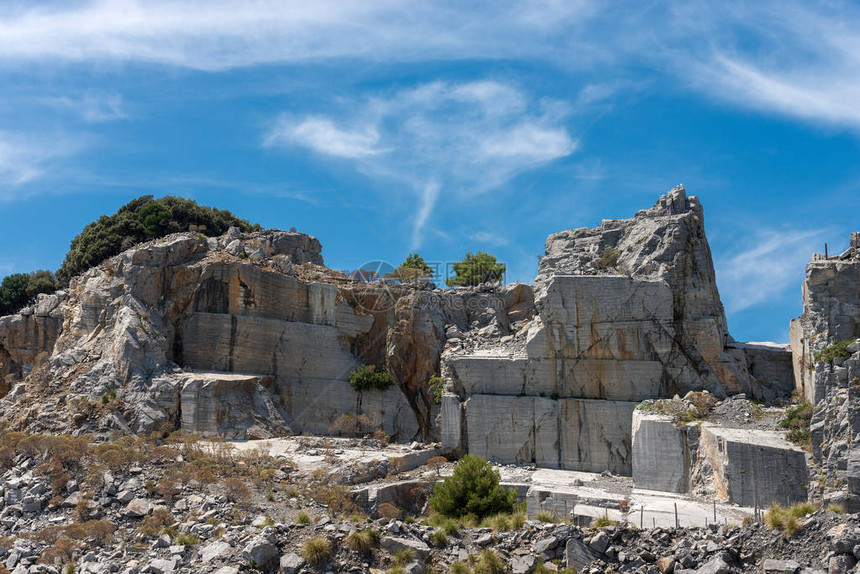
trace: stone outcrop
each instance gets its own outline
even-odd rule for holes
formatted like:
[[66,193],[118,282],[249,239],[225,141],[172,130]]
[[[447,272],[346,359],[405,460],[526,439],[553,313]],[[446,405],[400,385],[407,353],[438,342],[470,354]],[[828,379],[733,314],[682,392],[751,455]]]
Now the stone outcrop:
[[[323,267],[320,242],[308,235],[271,230],[244,235],[234,228],[218,239],[186,232],[139,245],[74,278],[65,293],[39,299],[37,305],[0,322],[0,371],[14,387],[0,404],[0,411],[22,428],[77,432],[173,430],[243,439],[295,433],[330,433],[352,424],[343,416],[362,417],[398,440],[441,440],[449,453],[473,452],[500,461],[588,471],[632,472],[632,413],[637,402],[705,388],[718,397],[745,391],[751,396],[771,399],[790,387],[786,349],[735,343],[728,334],[698,200],[679,188],[660,198],[655,206],[627,220],[605,220],[598,228],[564,231],[550,236],[536,283],[437,290],[427,283],[365,283]],[[397,383],[393,388],[355,393],[346,380],[360,363],[386,369]],[[440,373],[447,382],[439,405],[427,381]]]
[[850,248],[842,254],[828,258],[821,254],[814,254],[806,269],[806,276],[802,286],[803,314],[792,321],[790,333],[795,373],[798,389],[810,403],[817,404],[826,394],[825,384],[814,355],[838,341],[860,338],[860,233],[852,233]]
[[[357,393],[347,384],[348,373],[361,362],[361,340],[377,328],[385,346],[390,324],[398,315],[373,314],[350,304],[337,283],[349,281],[323,267],[319,241],[304,234],[272,231],[242,235],[234,229],[221,238],[210,239],[192,234],[179,234],[135,247],[72,280],[66,293],[40,298],[36,306],[0,320],[0,341],[6,378],[28,374],[39,352],[43,353],[42,381],[27,380],[5,398],[0,409],[27,428],[73,430],[82,420],[98,419],[94,429],[146,432],[164,427],[233,438],[258,438],[298,432],[325,433],[343,414],[364,414],[397,439],[412,439],[420,429],[408,397],[396,386],[388,390]],[[67,395],[66,401],[44,401],[44,395]],[[403,346],[395,342],[389,350],[396,354]]]
[[[450,380],[449,391],[462,401],[462,413],[446,397],[443,411],[459,418],[459,423],[443,424],[446,445],[461,437],[461,448],[510,462],[525,462],[578,470],[605,468],[608,460],[614,472],[631,473],[632,412],[636,402],[706,389],[718,398],[742,392],[768,400],[789,395],[793,387],[790,352],[776,345],[735,343],[728,333],[704,226],[703,210],[697,199],[678,187],[659,199],[655,206],[627,220],[604,220],[598,228],[566,231],[549,236],[534,290],[534,317],[517,326],[507,345],[492,342],[467,349],[454,345],[443,355],[443,371]],[[565,447],[562,430],[586,421],[597,426],[592,434],[579,431],[577,454]],[[569,420],[564,413],[572,412],[564,405],[575,405],[581,415]],[[605,422],[605,417],[613,417],[610,430]],[[545,456],[554,449],[559,455]]]
[[534,463],[543,467],[595,472],[609,471],[617,474],[630,475],[630,442],[629,425],[635,404],[628,402],[594,400],[554,399],[528,396],[518,397],[475,394],[465,404],[467,438],[470,453],[504,463]]
[[[849,342],[860,338],[860,233],[851,233],[849,250],[829,258],[815,253],[806,268],[806,276],[802,286],[803,314],[791,322],[791,344],[797,390],[814,408],[810,427],[812,451],[816,467],[816,496],[844,506],[853,511],[860,510],[860,408],[860,341]],[[829,360],[818,354],[842,342],[843,352]]]
[[27,376],[41,359],[46,360],[58,338],[62,323],[62,311],[61,304],[65,298],[65,292],[61,291],[54,294],[40,294],[35,304],[14,315],[0,317],[0,395],[7,393],[15,383]]

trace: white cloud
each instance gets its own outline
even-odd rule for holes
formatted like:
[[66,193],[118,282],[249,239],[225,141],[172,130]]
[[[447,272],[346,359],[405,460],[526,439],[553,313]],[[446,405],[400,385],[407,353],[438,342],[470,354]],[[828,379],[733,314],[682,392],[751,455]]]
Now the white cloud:
[[63,134],[55,134],[40,136],[29,135],[12,132],[0,132],[0,199],[11,199],[23,193],[19,187],[45,177],[57,166],[58,161],[76,153],[83,145],[82,139],[74,140]]
[[115,93],[101,93],[89,92],[82,95],[76,96],[69,95],[65,96],[41,98],[39,101],[52,108],[62,111],[70,111],[88,123],[101,123],[129,118],[122,95]]
[[529,122],[500,131],[487,137],[482,143],[480,153],[488,159],[518,158],[522,160],[540,162],[551,158],[564,156],[574,151],[577,144],[571,140],[570,136],[564,128],[554,129]]
[[540,53],[549,49],[546,35],[571,34],[573,25],[588,19],[592,13],[591,1],[514,3],[492,6],[493,18],[487,18],[482,6],[456,2],[428,3],[417,0],[317,0],[313,2],[273,0],[242,1],[210,0],[203,5],[175,0],[93,0],[74,3],[7,9],[0,21],[0,61],[88,61],[111,60],[166,64],[202,69],[221,69],[267,63],[317,61],[334,58],[410,61],[425,59],[502,58],[525,52]]
[[433,180],[425,185],[421,195],[421,199],[419,209],[415,219],[411,244],[410,249],[416,249],[421,246],[422,242],[424,229],[434,209],[440,193],[440,186],[437,181]]
[[[330,119],[322,117],[308,117],[300,122],[292,123],[288,118],[282,118],[278,121],[274,132],[268,137],[267,144],[274,145],[281,143],[295,143],[319,153],[345,158],[356,159],[379,154],[384,151],[377,147],[380,138],[378,133],[373,126],[353,130],[335,126]],[[283,138],[284,142],[279,142],[279,138]]]
[[739,312],[782,296],[791,290],[799,291],[805,266],[813,252],[821,251],[822,239],[828,230],[790,230],[762,229],[743,242],[751,247],[725,259],[716,259],[715,264],[723,300],[728,313]]
[[[81,2],[32,5],[21,3],[6,9],[0,19],[0,64],[120,61],[216,70],[275,63],[312,64],[329,61],[387,63],[450,60],[506,60],[549,63],[563,74],[573,70],[596,72],[594,80],[579,94],[578,104],[586,105],[604,100],[618,90],[629,90],[628,79],[640,79],[656,69],[680,81],[680,85],[739,106],[860,130],[860,6],[849,0],[812,3],[801,0],[726,0],[719,3],[681,0],[616,6],[591,0],[536,0],[495,4],[377,0],[258,1],[212,0],[203,5],[172,0],[85,0]],[[515,112],[524,102],[494,83],[474,83],[447,98],[477,98],[488,112],[507,110]]]
[[297,144],[320,154],[353,161],[354,168],[371,177],[406,184],[406,189],[415,195],[417,202],[412,238],[412,250],[419,247],[438,201],[442,195],[452,198],[475,196],[506,185],[516,175],[573,153],[577,146],[564,125],[563,107],[546,100],[533,101],[529,94],[513,85],[490,80],[461,83],[433,82],[387,94],[342,101],[339,117],[313,115],[300,119],[285,115],[275,122],[274,131],[264,139],[266,145]]
[[860,27],[860,4],[837,0],[826,3],[812,3],[795,0],[750,2],[733,1],[709,4],[693,4],[675,1],[671,11],[669,37],[659,40],[654,48],[655,61],[680,78],[690,87],[738,106],[856,130],[860,129]]

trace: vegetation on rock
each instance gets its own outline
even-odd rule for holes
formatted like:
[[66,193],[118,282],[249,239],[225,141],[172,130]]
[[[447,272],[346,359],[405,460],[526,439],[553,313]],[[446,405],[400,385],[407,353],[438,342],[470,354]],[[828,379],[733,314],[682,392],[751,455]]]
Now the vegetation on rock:
[[514,489],[506,490],[499,484],[500,478],[499,472],[485,459],[478,456],[467,454],[457,464],[452,475],[445,478],[443,483],[434,485],[434,493],[429,502],[432,509],[441,515],[456,518],[462,518],[470,515],[479,519],[495,514],[512,511],[518,495]]
[[395,270],[393,274],[395,278],[405,281],[412,280],[417,280],[431,277],[434,275],[434,271],[418,253],[411,253],[406,258],[404,262]]
[[815,354],[813,359],[817,362],[823,361],[828,362],[838,358],[847,358],[851,356],[851,352],[846,348],[855,340],[850,340],[837,341],[832,345]]
[[810,403],[804,401],[786,410],[785,418],[779,423],[780,428],[788,430],[787,439],[792,442],[807,449],[811,448],[810,422],[813,414],[814,408]]
[[463,260],[452,265],[457,276],[447,279],[448,286],[474,286],[488,282],[502,282],[507,267],[503,263],[498,263],[495,256],[485,252],[472,253],[468,252]]
[[789,507],[785,507],[779,504],[775,503],[768,508],[764,518],[766,523],[773,529],[782,531],[790,535],[795,533],[802,528],[800,521],[801,518],[816,511],[816,507],[809,503],[799,503]]
[[30,302],[40,293],[50,293],[55,291],[58,285],[53,273],[46,270],[40,270],[32,273],[19,273],[6,276],[0,284],[0,316],[16,312]]
[[395,383],[393,378],[388,372],[373,365],[360,365],[351,372],[348,379],[350,384],[356,391],[361,392],[372,389],[379,390],[385,390]]
[[615,268],[621,256],[621,251],[613,247],[605,247],[602,252],[600,257],[596,259],[595,264],[598,269],[606,269]]
[[254,225],[233,215],[230,211],[199,205],[192,200],[170,196],[154,199],[150,194],[136,199],[123,206],[113,216],[102,216],[98,220],[87,225],[79,235],[72,240],[70,249],[57,275],[61,282],[66,283],[74,276],[140,242],[178,232],[195,231],[210,236],[219,236],[234,226],[245,232],[261,229],[258,224]]
[[40,270],[30,273],[17,273],[4,277],[0,286],[0,316],[14,313],[33,301],[38,293],[53,293],[63,284],[67,284],[72,277],[141,242],[179,232],[189,231],[201,233],[208,236],[219,236],[235,225],[244,232],[262,229],[258,224],[252,224],[235,216],[229,211],[199,205],[192,200],[170,196],[155,199],[150,194],[131,201],[110,216],[104,215],[84,228],[81,233],[72,240],[70,248],[61,267],[56,274],[47,270]]

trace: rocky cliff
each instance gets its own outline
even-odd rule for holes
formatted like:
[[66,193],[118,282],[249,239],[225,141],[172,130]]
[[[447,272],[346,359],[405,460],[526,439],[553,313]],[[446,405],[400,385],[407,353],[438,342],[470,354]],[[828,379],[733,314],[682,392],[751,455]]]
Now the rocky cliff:
[[[703,210],[697,199],[678,187],[659,199],[653,207],[624,220],[604,220],[598,228],[566,231],[549,236],[534,288],[535,316],[505,344],[489,343],[469,351],[454,347],[443,358],[452,390],[442,409],[462,422],[443,427],[443,442],[499,460],[587,471],[631,472],[631,426],[633,408],[638,401],[684,394],[691,390],[706,390],[718,397],[744,392],[755,398],[772,399],[791,386],[792,373],[785,348],[736,344],[728,333],[704,226]],[[774,368],[751,368],[752,362]]]
[[817,494],[847,506],[853,511],[860,511],[860,339],[860,233],[852,233],[848,250],[834,257],[815,254],[807,266],[802,288],[803,314],[791,322],[791,337],[797,392],[815,407],[810,429],[812,450],[817,469]]
[[[512,317],[522,313],[522,302],[531,292],[517,285],[487,292],[465,289],[433,292],[411,285],[364,284],[323,267],[320,242],[308,235],[278,231],[244,234],[234,229],[217,240],[186,233],[139,245],[73,279],[67,291],[40,297],[34,306],[0,320],[0,373],[9,393],[0,404],[0,413],[19,427],[42,431],[71,432],[119,430],[139,433],[180,428],[189,432],[233,438],[250,438],[297,433],[347,432],[355,422],[340,417],[365,415],[364,426],[378,427],[398,440],[432,439],[437,409],[426,382],[439,371],[439,360],[449,332],[506,333]],[[398,384],[386,390],[357,393],[346,383],[350,372],[362,362],[389,370]]]
[[[76,277],[65,292],[40,297],[35,306],[0,320],[0,373],[10,393],[0,402],[0,413],[19,427],[42,431],[119,431],[140,433],[176,429],[231,438],[249,438],[298,433],[339,433],[358,424],[380,428],[398,440],[441,438],[450,451],[471,451],[497,460],[583,470],[630,473],[632,410],[638,401],[704,389],[719,397],[744,391],[754,397],[771,398],[792,384],[785,348],[735,344],[728,334],[699,203],[679,187],[629,220],[606,220],[598,228],[567,231],[550,236],[535,285],[485,286],[442,290],[415,284],[362,283],[323,267],[320,242],[306,234],[271,231],[243,234],[235,229],[214,240],[186,232],[137,246]],[[398,384],[386,390],[355,393],[346,380],[358,364],[374,365],[391,373]],[[446,394],[438,405],[427,382],[440,371],[447,378]]]

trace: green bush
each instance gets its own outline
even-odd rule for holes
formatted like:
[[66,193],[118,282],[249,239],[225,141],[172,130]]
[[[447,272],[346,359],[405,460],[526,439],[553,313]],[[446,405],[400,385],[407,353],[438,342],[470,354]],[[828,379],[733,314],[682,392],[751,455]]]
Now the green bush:
[[367,554],[371,552],[374,547],[378,544],[381,538],[381,534],[377,531],[373,529],[365,529],[350,533],[345,540],[347,545],[350,549],[360,553]]
[[814,357],[815,362],[825,361],[828,362],[838,358],[847,358],[851,356],[851,352],[846,349],[854,340],[849,340],[837,341],[832,345],[815,354]]
[[394,384],[394,380],[392,376],[382,369],[378,369],[373,365],[360,365],[349,374],[349,383],[356,391],[361,392],[372,389],[379,390],[384,390]]
[[448,286],[473,286],[488,282],[502,282],[506,269],[505,263],[497,263],[496,257],[486,252],[478,252],[474,254],[469,251],[463,260],[452,265],[457,276],[447,279]]
[[434,493],[429,502],[432,509],[439,514],[450,517],[459,518],[470,515],[482,519],[490,515],[512,511],[517,500],[517,490],[505,490],[499,483],[499,473],[483,458],[472,455],[465,455],[457,464],[452,475],[446,478],[443,483],[435,486]]
[[72,277],[141,242],[180,231],[196,231],[211,237],[223,234],[229,227],[234,226],[246,232],[260,229],[260,225],[252,225],[247,221],[234,216],[230,211],[201,206],[192,200],[170,196],[154,199],[150,194],[131,201],[110,216],[103,215],[98,220],[87,225],[73,241],[57,276],[62,283],[67,283]]
[[4,277],[0,286],[0,315],[6,315],[15,312],[27,304],[29,298],[27,295],[27,288],[29,281],[29,275],[25,273],[18,273]]
[[18,273],[7,276],[0,283],[0,316],[15,313],[34,299],[39,293],[51,293],[57,290],[58,284],[52,272],[45,270],[39,270],[31,273]]

